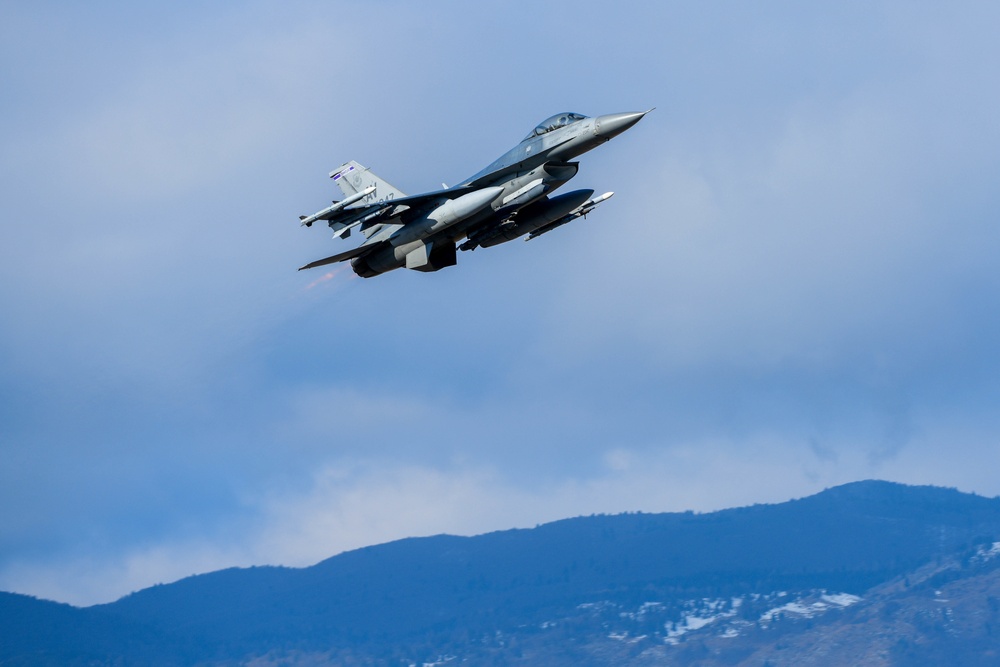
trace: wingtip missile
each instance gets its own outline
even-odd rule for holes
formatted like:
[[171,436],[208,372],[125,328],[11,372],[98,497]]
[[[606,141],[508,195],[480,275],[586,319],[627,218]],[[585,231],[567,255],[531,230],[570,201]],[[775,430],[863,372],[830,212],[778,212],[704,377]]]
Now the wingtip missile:
[[310,216],[300,216],[301,225],[306,226],[310,226],[314,222],[351,205],[363,199],[376,191],[376,186],[372,185],[340,201],[334,203],[330,206]]

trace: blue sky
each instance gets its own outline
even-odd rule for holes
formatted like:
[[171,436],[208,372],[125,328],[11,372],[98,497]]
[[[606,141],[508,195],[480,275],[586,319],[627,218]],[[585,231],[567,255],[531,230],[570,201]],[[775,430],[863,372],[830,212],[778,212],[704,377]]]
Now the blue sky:
[[[872,477],[1000,495],[1000,199],[999,48],[994,35],[1000,12],[993,3],[852,2],[824,8],[793,3],[623,3],[583,3],[321,2],[203,4],[7,3],[0,9],[0,308],[0,588],[78,604],[102,602],[155,583],[233,565],[307,565],[349,548],[415,535],[478,533],[596,512],[706,510],[799,497],[839,483]],[[460,266],[431,274],[402,271],[363,281],[346,269],[294,271],[338,247],[321,228],[301,229],[297,219],[338,197],[326,173],[354,158],[408,193],[459,181],[501,154],[543,118],[565,109],[593,115],[658,107],[630,132],[585,156],[571,187],[618,193],[589,218],[540,239],[460,255]]]

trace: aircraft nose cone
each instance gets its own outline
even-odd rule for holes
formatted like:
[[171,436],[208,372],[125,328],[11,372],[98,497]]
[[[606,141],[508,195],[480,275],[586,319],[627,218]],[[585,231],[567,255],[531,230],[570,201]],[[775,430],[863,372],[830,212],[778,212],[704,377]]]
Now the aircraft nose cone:
[[620,134],[633,126],[646,115],[649,111],[644,112],[631,112],[603,115],[596,118],[594,131],[597,136],[607,139],[609,139]]

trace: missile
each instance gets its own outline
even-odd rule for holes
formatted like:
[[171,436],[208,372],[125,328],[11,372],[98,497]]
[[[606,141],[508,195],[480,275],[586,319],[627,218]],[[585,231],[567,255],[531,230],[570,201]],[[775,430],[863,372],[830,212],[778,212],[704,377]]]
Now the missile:
[[584,217],[596,208],[600,204],[613,196],[615,192],[607,192],[597,197],[589,200],[580,206],[580,207],[554,222],[533,231],[525,238],[525,242],[540,236],[580,217]]
[[614,195],[613,191],[603,194],[588,201],[581,205],[579,209],[570,213],[576,217],[584,216],[588,214],[601,203],[609,199]]
[[[409,206],[403,205],[396,205],[396,206],[380,208],[349,223],[335,230],[333,238],[348,238],[353,228],[360,225],[363,231],[380,219],[394,217],[409,209]],[[364,213],[364,208],[360,210]]]
[[362,199],[375,192],[377,186],[371,185],[363,190],[342,200],[323,210],[308,217],[304,216],[300,218],[302,226],[310,226],[314,222],[340,210]]

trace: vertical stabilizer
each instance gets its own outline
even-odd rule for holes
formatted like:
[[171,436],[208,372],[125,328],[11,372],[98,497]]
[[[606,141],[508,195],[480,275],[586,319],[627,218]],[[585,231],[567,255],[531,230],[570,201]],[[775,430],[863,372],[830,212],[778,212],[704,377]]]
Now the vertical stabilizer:
[[331,173],[330,177],[334,180],[346,198],[356,194],[371,186],[375,186],[375,190],[370,196],[370,201],[375,201],[405,197],[404,193],[374,174],[366,167],[354,161],[350,161]]

